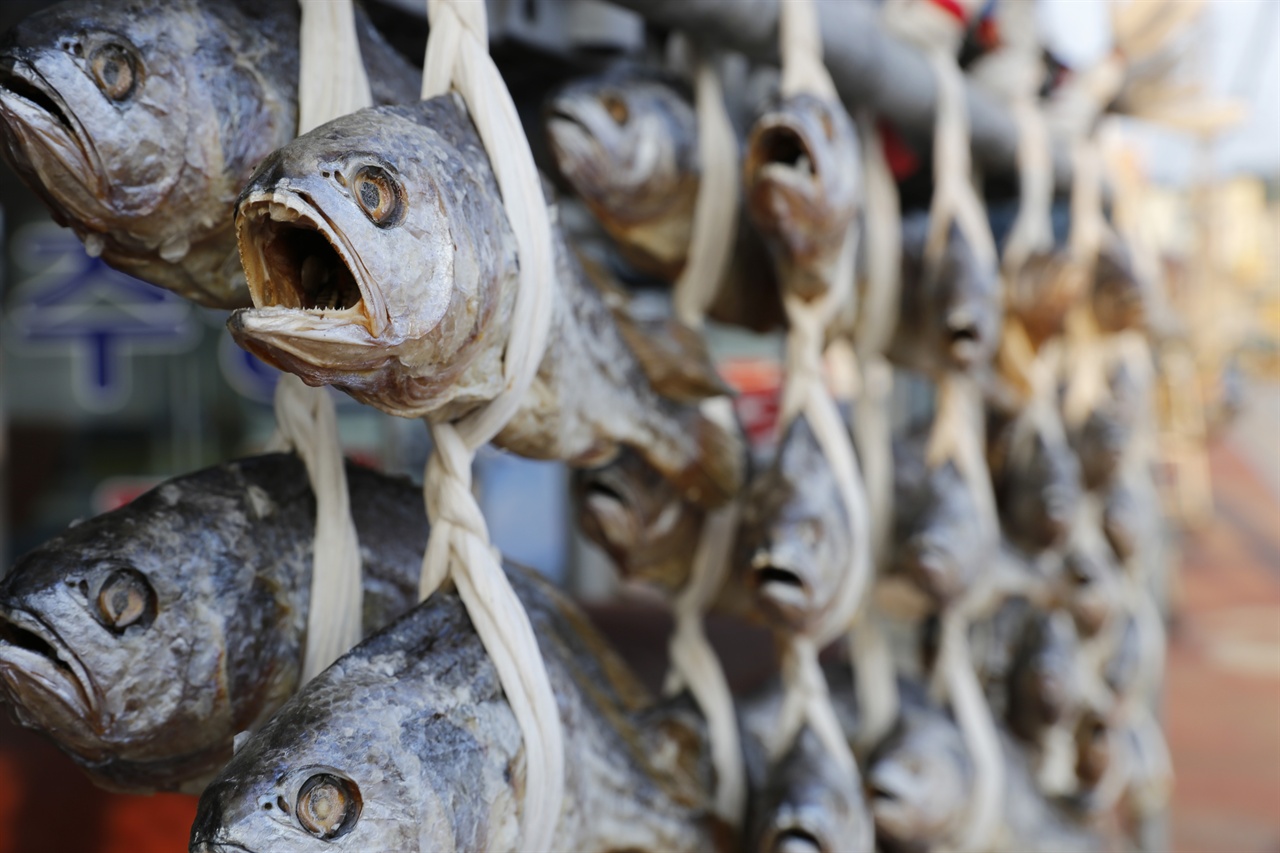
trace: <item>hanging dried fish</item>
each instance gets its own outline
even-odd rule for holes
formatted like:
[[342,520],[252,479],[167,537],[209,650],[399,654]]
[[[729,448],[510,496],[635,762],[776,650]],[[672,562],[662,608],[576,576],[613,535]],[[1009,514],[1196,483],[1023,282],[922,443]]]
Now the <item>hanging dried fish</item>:
[[[49,207],[56,221],[74,229],[91,255],[101,255],[109,265],[210,307],[229,308],[250,304],[235,246],[231,215],[237,194],[261,159],[295,136],[297,117],[299,10],[296,0],[71,0],[32,15],[7,33],[0,54],[0,150],[21,178]],[[416,100],[419,76],[358,12],[361,51],[368,65],[375,104]]]
[[[193,853],[235,849],[265,851],[326,850],[333,842],[347,849],[411,851],[512,849],[519,841],[521,734],[503,693],[494,668],[456,595],[441,592],[356,648],[306,686],[261,730],[247,741],[203,795],[190,841]],[[529,572],[507,571],[537,631],[561,713],[574,735],[567,739],[565,798],[555,831],[553,849],[664,851],[724,849],[729,833],[709,812],[709,800],[679,760],[658,764],[658,757],[700,749],[700,744],[666,741],[664,731],[640,731],[646,697],[623,665],[575,608]]]
[[[262,724],[299,686],[312,566],[314,501],[302,463],[295,456],[278,454],[238,460],[171,480],[120,509],[80,523],[19,560],[0,585],[0,688],[18,722],[46,733],[103,787],[125,791],[181,790],[195,793],[230,756],[234,735]],[[350,503],[364,549],[364,627],[367,632],[385,624],[415,603],[422,550],[426,540],[421,491],[410,484],[349,464]]]
[[936,272],[927,275],[925,254],[931,225],[927,213],[904,216],[901,302],[898,325],[888,351],[889,358],[897,364],[936,377],[947,371],[969,371],[990,361],[995,352],[1003,313],[999,280],[994,270],[985,264],[957,227],[952,226]]
[[[703,182],[699,132],[691,89],[677,79],[633,66],[619,66],[601,75],[573,82],[555,94],[544,109],[544,123],[557,170],[617,244],[620,255],[637,270],[665,281],[675,281],[689,262],[695,204]],[[773,268],[765,247],[749,225],[744,208],[730,214],[739,218],[731,261],[714,301],[707,307],[711,318],[765,332],[784,324]]]
[[[242,257],[256,308],[235,312],[228,326],[241,346],[312,384],[330,384],[390,414],[441,421],[463,416],[503,390],[502,359],[518,277],[514,245],[487,156],[460,100],[446,95],[410,106],[377,108],[337,119],[272,154],[243,192],[237,216]],[[741,443],[730,427],[707,417],[695,406],[675,404],[656,393],[597,290],[587,282],[564,243],[557,245],[558,273],[549,343],[532,388],[496,442],[527,457],[563,459],[580,466],[608,462],[622,445],[633,447],[689,498],[705,506],[717,506],[736,493],[743,477]]]
[[1058,547],[1064,542],[1077,515],[1082,494],[1080,467],[1060,425],[1039,423],[1027,409],[1007,419],[988,408],[988,460],[991,468],[994,492],[1003,532],[1015,544],[1032,555]]

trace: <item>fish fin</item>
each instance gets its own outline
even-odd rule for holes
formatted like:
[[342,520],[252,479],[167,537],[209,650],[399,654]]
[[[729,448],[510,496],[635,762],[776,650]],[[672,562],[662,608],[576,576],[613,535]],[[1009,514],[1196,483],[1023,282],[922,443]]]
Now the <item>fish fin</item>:
[[701,333],[671,318],[636,319],[621,311],[614,311],[618,327],[627,346],[632,350],[655,392],[668,399],[684,403],[695,403],[711,397],[731,396],[735,393],[716,370]]
[[747,447],[744,434],[733,413],[732,404],[727,398],[722,397],[706,401],[699,407],[690,407],[688,430],[697,440],[696,456],[683,471],[678,472],[675,482],[688,500],[706,509],[712,509],[726,504],[743,490],[747,477]]

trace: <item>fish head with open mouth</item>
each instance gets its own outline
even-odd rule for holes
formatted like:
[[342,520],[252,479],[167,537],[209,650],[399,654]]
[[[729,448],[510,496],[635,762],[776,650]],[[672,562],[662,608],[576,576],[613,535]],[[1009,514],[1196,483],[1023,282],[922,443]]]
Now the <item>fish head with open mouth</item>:
[[1061,431],[1029,420],[1029,413],[1023,412],[1012,422],[993,430],[992,419],[987,419],[992,452],[988,454],[991,464],[994,492],[1003,528],[1013,542],[1033,553],[1056,548],[1064,542],[1077,515],[1082,495],[1080,464]]
[[367,109],[328,123],[286,145],[266,160],[241,194],[235,219],[241,255],[255,307],[234,312],[228,326],[241,347],[313,385],[332,385],[390,414],[407,417],[456,416],[502,390],[501,349],[488,343],[495,335],[504,340],[515,292],[514,242],[485,152],[461,101],[451,94],[410,106]]
[[929,271],[925,251],[929,230],[929,217],[924,212],[903,216],[901,281],[899,323],[889,350],[890,359],[904,366],[933,375],[946,371],[971,372],[990,362],[997,349],[1004,310],[1000,282],[995,270],[980,261],[976,252],[955,224],[950,227],[945,248],[935,270]]
[[647,581],[669,590],[681,589],[686,583],[700,536],[705,513],[700,507],[684,498],[680,491],[631,448],[623,448],[615,459],[603,467],[573,471],[573,482],[580,526],[587,537],[606,552],[622,574],[629,578]]
[[[985,529],[979,504],[952,460],[933,467],[922,464],[923,459],[911,458],[913,464],[897,466],[899,474],[895,479],[894,546],[890,571],[906,580],[936,607],[942,607],[962,596],[971,586],[995,553],[997,542]],[[899,447],[895,452],[895,460],[904,459],[919,449]]]
[[552,96],[544,109],[544,123],[558,171],[624,250],[624,254],[643,271],[673,279],[687,258],[694,205],[700,181],[696,119],[688,87],[645,70],[624,67],[569,84]]
[[117,267],[214,308],[248,304],[230,236],[230,210],[240,186],[256,161],[293,136],[296,96],[276,89],[273,76],[297,78],[296,59],[272,57],[264,68],[248,66],[247,52],[258,49],[284,25],[278,3],[247,13],[244,2],[208,5],[193,0],[82,0],[53,6],[27,18],[5,34],[0,51],[0,149],[25,183],[46,203],[59,223],[72,226],[91,252]]
[[[104,788],[147,791],[191,783],[193,774],[209,773],[210,755],[226,751],[227,735],[251,724],[239,712],[274,680],[260,671],[259,689],[244,685],[228,663],[236,627],[224,601],[236,602],[232,572],[201,572],[193,563],[213,562],[230,567],[247,563],[235,539],[209,530],[210,519],[183,498],[176,487],[164,486],[139,499],[148,515],[130,511],[109,524],[85,520],[23,558],[0,583],[0,689],[17,721],[47,733]],[[254,625],[242,639],[267,649],[270,625]],[[218,525],[238,525],[230,505]],[[270,598],[277,592],[259,586],[256,593]]]
[[866,783],[876,832],[877,848],[887,851],[912,851],[934,849],[957,838],[969,807],[973,771],[971,762],[957,726],[945,713],[935,708],[904,708],[898,726],[874,751],[869,761]]
[[813,299],[833,289],[842,247],[858,212],[859,160],[856,132],[846,110],[839,102],[804,93],[784,98],[756,120],[748,139],[743,165],[746,205],[758,229],[768,240],[784,286],[803,299]]
[[854,546],[848,511],[835,477],[806,416],[801,414],[789,425],[772,464],[749,484],[744,503],[735,563],[744,576],[744,588],[753,590],[756,613],[770,624],[788,631],[806,631],[813,627],[831,604],[835,589],[851,565]]

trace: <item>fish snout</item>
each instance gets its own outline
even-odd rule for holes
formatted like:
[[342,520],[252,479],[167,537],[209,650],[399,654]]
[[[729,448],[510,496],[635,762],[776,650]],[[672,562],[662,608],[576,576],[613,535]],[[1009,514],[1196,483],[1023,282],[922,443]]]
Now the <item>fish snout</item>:
[[594,542],[602,547],[620,564],[625,561],[626,555],[639,545],[642,533],[641,526],[629,500],[623,492],[605,479],[588,473],[579,480],[578,487],[581,496],[580,521],[584,531]]
[[906,575],[919,589],[935,601],[941,603],[947,602],[963,591],[963,577],[955,556],[939,542],[930,537],[917,537],[907,543],[904,565]]
[[800,827],[789,827],[774,834],[769,843],[761,846],[761,853],[826,853],[827,848],[811,833]]
[[813,617],[815,609],[812,560],[814,556],[799,543],[783,541],[759,547],[750,559],[750,581],[762,606],[774,616],[793,628],[802,628]]
[[950,358],[957,367],[965,369],[977,363],[982,358],[987,347],[987,333],[976,311],[967,307],[950,311],[945,320],[947,347]]

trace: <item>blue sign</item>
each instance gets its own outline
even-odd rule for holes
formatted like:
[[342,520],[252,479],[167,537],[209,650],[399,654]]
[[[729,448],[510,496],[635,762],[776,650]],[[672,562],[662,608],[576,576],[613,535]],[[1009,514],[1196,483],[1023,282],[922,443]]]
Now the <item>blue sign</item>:
[[185,351],[197,342],[200,333],[193,321],[193,307],[183,298],[108,267],[101,259],[90,257],[73,233],[46,222],[22,228],[13,238],[12,251],[16,265],[33,275],[18,285],[10,301],[8,313],[9,338],[18,349],[72,356],[73,391],[80,404],[93,411],[111,411],[124,406],[132,386],[131,359],[134,354],[165,354]]

